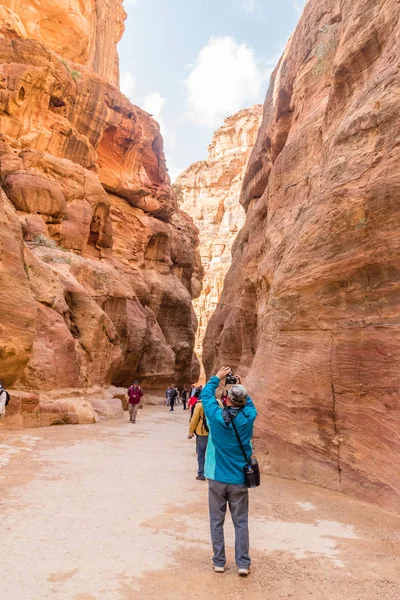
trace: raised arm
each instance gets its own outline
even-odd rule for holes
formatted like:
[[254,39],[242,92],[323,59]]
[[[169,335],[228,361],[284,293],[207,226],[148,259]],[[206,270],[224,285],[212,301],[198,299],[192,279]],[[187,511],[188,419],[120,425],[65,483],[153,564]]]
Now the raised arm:
[[204,387],[201,393],[201,398],[203,406],[207,419],[211,421],[213,418],[217,418],[219,415],[222,420],[221,406],[218,403],[215,395],[216,391],[220,384],[220,380],[224,378],[230,371],[230,367],[225,367],[219,371],[216,375],[212,377]]

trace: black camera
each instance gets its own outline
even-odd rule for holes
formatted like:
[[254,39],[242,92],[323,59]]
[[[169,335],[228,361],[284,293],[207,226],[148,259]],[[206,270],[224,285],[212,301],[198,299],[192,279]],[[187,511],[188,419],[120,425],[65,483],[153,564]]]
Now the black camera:
[[232,385],[237,384],[237,379],[233,374],[231,371],[226,377],[226,382],[225,382],[227,385],[230,384]]

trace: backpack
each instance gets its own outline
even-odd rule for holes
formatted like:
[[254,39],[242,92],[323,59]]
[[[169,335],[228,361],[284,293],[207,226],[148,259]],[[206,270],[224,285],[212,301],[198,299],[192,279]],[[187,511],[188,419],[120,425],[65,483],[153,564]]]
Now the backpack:
[[[201,418],[203,422],[203,426],[206,432],[209,433],[209,428],[205,414],[203,409],[203,416],[201,416]],[[195,403],[194,403],[191,409],[191,413],[190,420],[193,416],[193,414],[196,406],[199,401],[199,400]]]
[[200,418],[202,418],[203,424],[203,426],[206,432],[209,433],[209,428],[205,414]]

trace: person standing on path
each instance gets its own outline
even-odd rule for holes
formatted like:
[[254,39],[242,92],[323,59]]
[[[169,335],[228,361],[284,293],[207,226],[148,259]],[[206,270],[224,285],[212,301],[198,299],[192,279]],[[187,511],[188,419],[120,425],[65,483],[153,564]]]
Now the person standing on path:
[[198,473],[196,479],[199,480],[205,481],[204,470],[205,459],[208,440],[208,429],[201,400],[200,398],[196,404],[189,425],[189,430],[188,439],[192,439],[195,434],[196,436],[196,451],[198,463]]
[[170,388],[169,401],[170,411],[174,411],[174,407],[175,401],[177,397],[179,394],[179,392],[175,385],[171,385]]
[[130,422],[135,424],[139,405],[143,396],[143,391],[141,387],[140,388],[139,383],[136,379],[133,384],[128,390],[129,404],[129,408]]
[[209,509],[211,536],[214,554],[213,558],[214,570],[219,573],[224,572],[226,563],[224,533],[224,525],[226,510],[228,503],[235,530],[235,558],[239,575],[248,576],[250,568],[248,517],[248,489],[245,483],[244,469],[245,461],[231,422],[233,419],[245,450],[249,457],[252,453],[252,443],[253,427],[257,414],[255,406],[244,387],[239,383],[241,378],[237,377],[238,384],[232,386],[228,393],[227,407],[221,409],[215,395],[220,383],[232,370],[225,366],[217,374],[211,378],[202,391],[202,402],[209,429],[209,435],[205,466],[205,475],[209,482]]
[[5,413],[5,411],[7,403],[9,397],[1,382],[0,383],[0,421]]
[[188,389],[187,385],[186,384],[183,388],[181,395],[182,402],[183,406],[183,410],[187,410]]

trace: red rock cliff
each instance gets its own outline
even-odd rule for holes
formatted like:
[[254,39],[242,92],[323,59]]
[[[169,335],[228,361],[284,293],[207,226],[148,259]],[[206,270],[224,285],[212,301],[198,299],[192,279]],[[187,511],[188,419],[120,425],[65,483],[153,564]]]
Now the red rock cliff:
[[399,511],[400,505],[400,407],[399,388],[400,366],[400,149],[399,142],[400,120],[400,45],[399,2],[392,0],[383,3],[370,0],[309,0],[302,18],[272,78],[264,108],[263,121],[243,184],[242,203],[247,211],[246,222],[234,245],[232,266],[226,278],[221,301],[209,325],[205,339],[203,357],[209,374],[220,364],[229,364],[247,376],[245,382],[257,401],[260,412],[256,436],[270,449],[271,472],[355,494]]
[[181,197],[180,207],[192,217],[201,237],[199,249],[204,269],[203,289],[199,298],[193,302],[199,323],[195,347],[197,356],[201,359],[203,340],[207,324],[218,303],[222,290],[224,278],[231,261],[231,249],[238,232],[244,224],[245,213],[239,201],[241,187],[248,159],[257,137],[262,115],[262,105],[256,105],[250,108],[244,109],[226,119],[223,126],[216,131],[209,147],[209,155],[207,160],[194,163],[177,179]]
[[[126,386],[137,376],[148,391],[173,381],[182,382],[190,379],[196,324],[191,298],[200,292],[201,263],[196,251],[197,231],[189,217],[179,210],[168,179],[159,126],[146,112],[131,104],[109,81],[86,67],[59,57],[67,40],[33,28],[36,35],[26,36],[29,20],[21,3],[21,16],[7,9],[0,39],[0,377],[13,394],[5,424],[30,426],[58,422],[90,422],[96,418],[93,407],[106,414],[113,411],[112,401],[101,403],[99,389],[114,385]],[[64,23],[71,43],[85,25],[77,8],[85,7],[86,22],[92,23],[91,2],[78,4],[71,23]],[[120,2],[113,2],[113,13],[120,14]],[[91,60],[77,55],[73,58],[89,65]],[[106,4],[100,1],[95,6],[99,15]],[[45,7],[63,10],[63,2]]]
[[39,0],[32,1],[25,0],[2,0],[0,7],[0,19],[2,23],[3,33],[11,36],[16,33],[21,37],[35,40],[40,42],[62,58],[87,67],[105,77],[114,84],[118,84],[119,78],[119,61],[116,47],[123,33],[126,14],[123,8],[121,0]]

